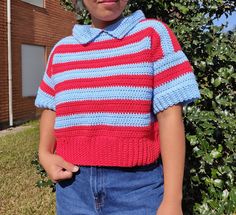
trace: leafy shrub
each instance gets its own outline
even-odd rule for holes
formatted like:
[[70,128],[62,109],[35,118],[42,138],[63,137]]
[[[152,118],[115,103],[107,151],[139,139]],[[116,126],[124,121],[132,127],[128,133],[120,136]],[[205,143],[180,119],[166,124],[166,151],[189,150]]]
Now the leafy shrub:
[[[125,12],[127,14],[138,9],[142,9],[147,17],[153,17],[161,19],[165,22],[173,29],[180,41],[185,52],[192,63],[200,87],[202,98],[184,110],[184,115],[186,134],[187,146],[186,169],[185,174],[183,206],[186,215],[198,214],[205,215],[229,215],[236,212],[236,191],[235,178],[236,168],[235,139],[236,124],[235,109],[236,105],[235,92],[236,41],[236,31],[224,33],[225,25],[217,26],[214,25],[214,20],[224,15],[227,16],[235,10],[236,2],[228,0],[212,0],[208,1],[202,0],[175,0],[171,1],[159,0],[131,0]],[[80,22],[90,23],[89,15],[84,10],[80,15]],[[60,0],[67,10],[74,10],[71,4],[70,0]],[[40,186],[50,184],[49,181],[41,182]],[[45,177],[45,173],[39,168],[39,172]]]
[[41,177],[41,179],[36,182],[36,184],[39,188],[48,187],[52,188],[52,191],[55,191],[55,185],[47,176],[47,174],[43,167],[39,164],[38,153],[35,153],[34,159],[31,162],[32,165],[34,165],[37,171],[37,175],[38,173]]

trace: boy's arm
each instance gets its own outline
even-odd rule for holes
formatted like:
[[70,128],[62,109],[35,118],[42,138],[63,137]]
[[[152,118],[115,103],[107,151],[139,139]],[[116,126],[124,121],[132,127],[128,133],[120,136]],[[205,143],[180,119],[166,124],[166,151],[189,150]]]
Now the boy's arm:
[[165,110],[158,113],[157,116],[159,125],[160,143],[161,151],[161,155],[163,163],[164,179],[164,197],[160,207],[157,213],[159,215],[165,215],[169,214],[182,215],[181,201],[182,199],[182,187],[184,170],[185,150],[185,134],[183,121],[182,116],[182,105],[175,105],[170,107]]
[[72,172],[77,172],[79,168],[71,163],[67,162],[61,157],[55,154],[54,155],[55,147],[55,143],[54,128],[55,118],[56,116],[54,111],[48,109],[43,111],[40,122],[40,140],[38,152],[39,156],[39,161],[47,173],[49,177],[53,182],[57,182],[61,180],[68,179],[72,177]]
[[53,154],[54,152],[55,143],[54,128],[55,119],[56,115],[54,111],[47,109],[42,112],[40,123],[40,137],[39,150],[39,155],[42,153],[49,153]]

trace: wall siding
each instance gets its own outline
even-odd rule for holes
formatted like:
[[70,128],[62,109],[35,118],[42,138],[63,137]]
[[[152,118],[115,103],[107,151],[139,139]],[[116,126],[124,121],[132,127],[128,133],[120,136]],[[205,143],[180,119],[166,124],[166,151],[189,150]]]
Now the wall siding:
[[[75,24],[75,17],[73,13],[65,11],[60,5],[59,0],[45,0],[45,8],[38,7],[20,0],[14,0],[12,3],[12,57],[13,61],[12,63],[13,75],[13,111],[14,125],[27,120],[36,118],[40,113],[34,105],[34,97],[22,97],[22,84],[21,61],[21,44],[27,44],[45,46],[47,51],[45,58],[47,58],[54,44],[63,37],[71,34],[73,25]],[[8,93],[7,46],[7,27],[6,0],[5,0],[0,5],[0,10],[3,15],[0,20],[0,48],[1,52],[0,63],[0,88],[1,86],[0,95],[0,129],[8,125]]]

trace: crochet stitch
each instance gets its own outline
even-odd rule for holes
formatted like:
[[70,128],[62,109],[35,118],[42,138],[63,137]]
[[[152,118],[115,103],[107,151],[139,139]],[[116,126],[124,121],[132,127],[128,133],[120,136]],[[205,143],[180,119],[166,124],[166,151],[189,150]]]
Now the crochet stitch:
[[122,18],[115,23],[103,29],[94,28],[89,25],[75,25],[73,29],[73,35],[60,40],[55,46],[50,54],[45,74],[38,90],[35,105],[40,108],[48,108],[56,111],[55,131],[56,143],[56,153],[71,163],[88,166],[124,166],[129,167],[149,164],[155,161],[160,155],[160,147],[158,129],[157,113],[175,104],[186,105],[200,97],[198,85],[190,64],[173,33],[166,24],[154,19],[146,19],[142,11],[139,10],[129,16]]

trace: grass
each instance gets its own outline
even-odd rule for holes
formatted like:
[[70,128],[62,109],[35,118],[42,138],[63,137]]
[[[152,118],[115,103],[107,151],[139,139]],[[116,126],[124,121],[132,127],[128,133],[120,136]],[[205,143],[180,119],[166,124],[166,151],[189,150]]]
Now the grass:
[[50,215],[55,214],[55,193],[52,192],[50,188],[41,188],[36,187],[36,182],[41,178],[37,175],[35,167],[31,163],[38,146],[39,133],[38,128],[38,122],[37,121],[26,124],[31,126],[18,132],[14,132],[0,137],[0,171],[1,169],[0,178],[0,214],[9,215]]

